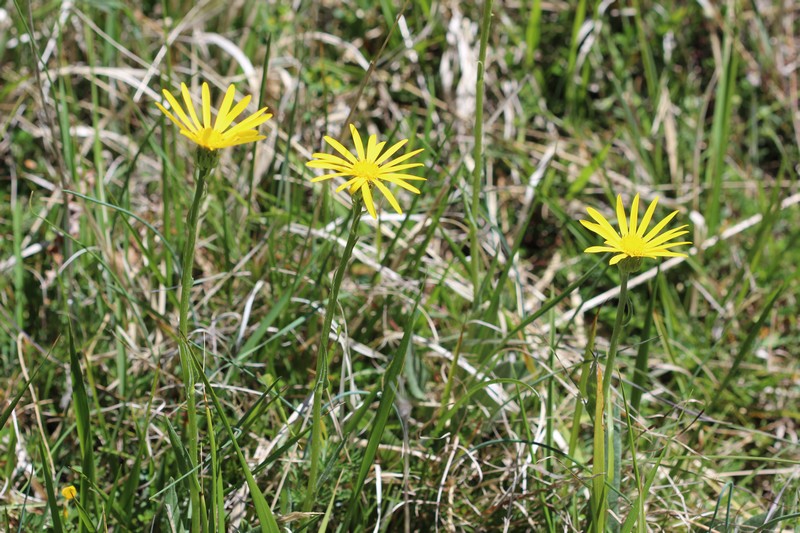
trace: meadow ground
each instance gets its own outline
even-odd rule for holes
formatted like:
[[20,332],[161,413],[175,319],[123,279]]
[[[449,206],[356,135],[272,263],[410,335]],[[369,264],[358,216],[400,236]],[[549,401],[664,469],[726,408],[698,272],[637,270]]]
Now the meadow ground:
[[[123,0],[56,2],[4,0],[0,6],[0,531],[800,531],[800,374],[798,360],[800,97],[800,6],[792,0],[471,2],[424,0],[129,2]],[[618,238],[617,194],[629,215],[638,193],[640,229],[646,206],[659,197],[650,226],[677,211],[659,235],[687,224],[684,244],[671,249],[634,231]],[[614,253],[584,253],[592,245],[652,254],[632,273],[632,258],[610,267]],[[207,121],[252,95],[233,126]],[[359,130],[367,153],[357,151],[349,125]],[[614,226],[590,225],[589,207]],[[375,153],[409,139],[383,162]],[[173,115],[193,101],[199,117]],[[241,121],[265,105],[272,117]],[[210,117],[201,108],[204,81]],[[349,174],[360,180],[337,192]]]

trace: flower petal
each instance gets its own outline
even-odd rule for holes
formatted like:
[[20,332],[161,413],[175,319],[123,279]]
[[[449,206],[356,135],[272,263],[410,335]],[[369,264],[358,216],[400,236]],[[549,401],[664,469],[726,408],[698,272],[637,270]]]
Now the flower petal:
[[338,156],[332,154],[324,153],[313,153],[312,158],[316,160],[347,167],[352,168],[352,163]]
[[653,200],[648,207],[642,220],[637,230],[637,233],[640,237],[643,236],[650,222],[655,209],[658,202],[658,195]]
[[578,221],[585,227],[590,230],[604,238],[607,242],[608,241],[616,243],[620,241],[619,236],[613,230],[609,233],[608,229],[598,224],[593,223],[585,220]]
[[312,178],[311,181],[313,183],[319,182],[338,177],[344,176],[347,174],[339,173],[333,173],[331,174],[327,174],[325,175]]
[[399,186],[404,189],[409,191],[413,193],[420,194],[420,190],[413,186],[407,183],[400,178],[394,177],[381,176],[380,179],[386,181],[390,182]]
[[256,142],[267,138],[263,135],[257,135],[255,136],[250,136],[244,137],[240,136],[233,139],[227,140],[223,140],[217,148],[222,148],[235,146],[249,143]]
[[191,95],[185,83],[181,83],[181,93],[188,113],[191,118],[196,131],[198,131],[202,128],[198,119],[197,116],[194,104],[192,100]]
[[337,140],[329,136],[325,136],[324,139],[327,143],[343,156],[349,161],[354,164],[358,162],[358,159],[350,152]]
[[381,173],[379,180],[380,179],[397,178],[408,181],[427,181],[427,178],[401,173],[389,173],[387,174]]
[[619,193],[617,197],[616,209],[616,213],[619,226],[620,230],[620,235],[624,237],[628,234],[628,229],[627,220],[623,204],[622,198]]
[[587,212],[593,220],[599,224],[603,228],[606,233],[602,235],[613,235],[619,238],[619,233],[614,229],[605,217],[596,210],[590,207],[587,207]]
[[268,108],[264,107],[241,122],[223,134],[227,136],[235,135],[244,130],[250,129],[254,129],[268,120],[274,115],[265,112]]
[[638,217],[639,198],[639,194],[637,193],[634,198],[632,202],[630,217],[630,225],[629,232],[632,234],[636,234],[637,229]]
[[[690,245],[693,243],[689,241],[683,241],[681,242],[677,242],[667,243],[654,248],[652,250],[656,251],[665,250],[676,246],[685,245]],[[648,248],[648,252],[652,249]]]
[[421,163],[409,163],[405,164],[397,165],[392,164],[391,166],[387,165],[380,168],[381,173],[386,172],[390,172],[392,173],[404,170],[407,170],[411,168],[415,168],[425,166]]
[[609,264],[613,266],[614,265],[618,263],[623,259],[630,256],[627,255],[629,254],[621,253],[620,254],[613,256],[609,262]]
[[336,164],[331,162],[316,160],[311,160],[306,163],[306,166],[310,168],[315,168],[329,170],[351,174],[352,174],[352,167],[348,165],[344,165]]
[[657,224],[644,238],[645,241],[649,241],[655,237],[666,225],[673,218],[678,214],[677,210],[671,213]]
[[223,99],[223,101],[219,109],[214,125],[214,129],[219,132],[223,132],[233,119],[228,117],[235,94],[235,85],[230,84]]
[[350,123],[350,128],[355,147],[359,160],[365,160],[365,152],[363,143],[360,135],[358,131],[354,125]]
[[180,129],[185,129],[186,125],[180,121],[171,113],[159,103],[157,101],[155,104],[164,115],[168,118]]
[[252,99],[251,95],[246,95],[242,100],[233,107],[228,113],[225,120],[219,122],[215,128],[220,132],[223,133],[233,121],[237,119],[240,114],[246,109]]
[[347,188],[352,187],[357,188],[361,186],[361,182],[365,179],[361,177],[355,177],[342,184],[336,188],[336,192],[338,193]]
[[203,127],[206,128],[211,128],[211,113],[210,92],[209,87],[207,82],[204,82],[202,86],[202,105]]
[[653,248],[658,247],[664,243],[683,235],[689,233],[688,230],[682,229],[688,227],[684,225],[678,228],[668,231],[661,235],[657,236],[652,240],[646,243],[647,246]]
[[366,154],[366,159],[369,161],[374,161],[377,157],[380,151],[385,144],[385,142],[377,143],[377,136],[373,134],[368,139],[367,149]]
[[619,252],[618,248],[607,246],[590,246],[583,251],[586,253],[596,253],[615,252]]
[[[424,149],[418,149],[406,153],[400,156],[383,166],[382,168],[386,170],[393,170],[395,166],[404,161],[424,151]],[[422,163],[417,163],[416,166],[423,166]]]
[[376,161],[375,159],[375,164],[380,165],[389,158],[408,142],[408,139],[404,139],[391,146],[389,149],[387,149]]
[[171,108],[177,116],[182,121],[183,125],[182,127],[190,131],[197,131],[190,119],[189,119],[180,105],[173,95],[165,89],[161,91],[169,103]]
[[370,189],[370,183],[366,179],[360,189],[361,190],[364,203],[368,211],[373,218],[373,219],[377,219],[377,217],[371,192]]
[[383,184],[379,181],[375,180],[374,183],[377,188],[381,191],[398,214],[402,214],[402,211],[396,199],[390,190]]

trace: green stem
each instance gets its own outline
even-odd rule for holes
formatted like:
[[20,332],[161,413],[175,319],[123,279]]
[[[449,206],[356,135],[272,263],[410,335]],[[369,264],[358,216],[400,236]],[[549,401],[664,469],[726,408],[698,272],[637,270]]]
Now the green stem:
[[624,268],[620,268],[620,291],[614,327],[611,338],[603,382],[603,395],[607,398],[613,374],[619,339],[623,325],[622,323],[627,299],[627,286],[629,274]]
[[481,176],[483,168],[483,119],[484,79],[485,65],[493,0],[485,0],[482,19],[476,87],[476,108],[474,132],[474,166],[472,178],[472,198],[470,218],[470,233],[471,273],[474,295],[473,307],[477,309],[479,305],[478,296],[480,285],[479,281],[480,243],[478,237],[478,213],[480,208]]
[[[188,442],[190,465],[193,470],[198,466],[198,445],[199,437],[195,398],[195,375],[192,368],[188,336],[190,297],[193,280],[192,274],[194,261],[200,206],[204,194],[205,182],[211,172],[211,168],[203,166],[198,166],[194,197],[188,216],[182,259],[181,291],[179,313],[179,343],[180,357],[187,402],[187,428],[185,437]],[[190,498],[192,507],[191,518],[193,532],[206,529],[201,517],[204,513],[200,487],[196,471],[189,476],[190,492]]]
[[323,391],[328,380],[328,353],[329,335],[341,285],[350,258],[358,237],[358,228],[361,217],[363,200],[360,194],[353,196],[352,213],[352,222],[347,242],[338,267],[335,273],[333,284],[326,307],[317,362],[316,377],[313,394],[311,445],[311,460],[306,497],[303,508],[303,512],[310,512],[313,506],[319,469],[323,423],[321,411]]

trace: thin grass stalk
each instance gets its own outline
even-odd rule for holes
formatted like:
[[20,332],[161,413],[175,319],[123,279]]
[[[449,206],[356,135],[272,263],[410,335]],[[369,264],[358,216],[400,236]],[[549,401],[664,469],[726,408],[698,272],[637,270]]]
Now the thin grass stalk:
[[484,82],[485,64],[493,0],[485,0],[481,26],[479,57],[477,68],[475,121],[474,134],[474,150],[473,154],[474,164],[472,179],[472,193],[470,215],[470,229],[471,275],[474,293],[473,305],[477,309],[479,305],[478,299],[480,288],[479,278],[480,246],[478,238],[478,213],[480,208],[481,176],[483,168],[483,122]]
[[643,342],[639,346],[637,353],[631,390],[630,409],[638,413],[642,396],[647,384],[647,378],[648,360],[650,344],[647,340],[650,336],[650,332],[653,326],[653,314],[657,297],[658,283],[653,282],[652,287],[651,294],[645,319],[642,331],[642,336]]
[[231,444],[238,459],[250,493],[262,533],[281,533],[273,513],[255,479],[237,440],[237,435],[233,430],[230,423],[214,390],[203,371],[203,367],[193,352],[191,346],[187,346],[187,357],[189,364],[193,364],[211,400],[220,421],[222,422]]
[[[194,261],[200,206],[204,193],[206,180],[210,174],[212,167],[198,164],[194,196],[188,215],[186,227],[186,235],[182,255],[181,294],[179,308],[179,349],[187,402],[187,427],[184,437],[188,444],[190,463],[191,468],[196,468],[198,463],[198,445],[199,437],[195,399],[195,375],[193,371],[189,352],[188,327],[188,319],[191,290],[193,283],[192,273]],[[201,527],[201,500],[199,482],[194,473],[190,482],[190,499],[192,507],[191,517],[192,531],[199,531]]]
[[341,284],[351,255],[358,238],[358,227],[361,219],[363,199],[359,193],[353,196],[352,213],[352,222],[347,242],[339,264],[337,268],[325,312],[323,327],[320,334],[320,347],[317,361],[316,378],[313,394],[312,415],[312,431],[310,447],[310,466],[306,497],[303,507],[304,512],[309,512],[313,507],[317,479],[319,472],[322,432],[322,394],[328,379],[328,354],[329,334]]
[[623,317],[625,313],[625,308],[627,300],[627,287],[629,274],[625,268],[620,268],[620,291],[614,327],[611,338],[610,343],[602,386],[603,396],[607,398],[614,370],[615,363],[620,335],[623,327]]
[[225,521],[224,498],[222,474],[222,470],[218,458],[216,441],[211,410],[206,399],[205,403],[205,411],[208,428],[209,445],[211,464],[211,486],[210,490],[211,494],[209,510],[210,510],[210,532],[215,530],[219,533],[225,533]]
[[465,332],[466,324],[463,324],[455,347],[452,353],[452,363],[451,363],[441,400],[439,413],[444,414],[449,407],[451,393],[455,375],[457,370],[464,336]]
[[605,404],[602,384],[604,379],[600,366],[595,366],[597,390],[593,432],[593,451],[592,484],[590,501],[591,507],[591,530],[595,533],[605,533],[606,505],[606,461],[604,431],[604,408]]

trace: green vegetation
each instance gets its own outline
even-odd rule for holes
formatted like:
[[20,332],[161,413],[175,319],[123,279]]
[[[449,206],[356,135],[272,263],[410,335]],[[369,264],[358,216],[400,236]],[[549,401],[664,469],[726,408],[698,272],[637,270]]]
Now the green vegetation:
[[[800,531],[800,375],[796,356],[800,342],[800,231],[797,7],[791,2],[540,2],[327,1],[323,2],[14,2],[0,3],[0,497],[0,531],[361,531]],[[267,139],[219,150],[219,161],[196,197],[195,147],[156,106],[165,88],[178,96],[183,81],[197,100],[206,81],[216,111],[229,84],[252,99],[245,116],[266,105],[274,116],[257,129]],[[349,124],[389,145],[410,139],[399,154],[416,150],[418,196],[387,182],[404,213],[398,215],[383,193],[373,195],[378,219],[360,213],[361,198],[334,191],[342,179],[311,183],[324,172],[306,166],[314,153],[331,152],[325,134],[352,148]],[[638,192],[643,206],[659,196],[654,222],[677,210],[670,227],[689,225],[687,256],[649,259],[627,277],[627,301],[618,306],[621,274],[608,255],[582,252],[603,242],[579,223],[591,206],[614,224],[617,193],[629,205]],[[181,317],[181,285],[193,279],[187,314]],[[181,266],[194,248],[194,268],[184,273]]]

